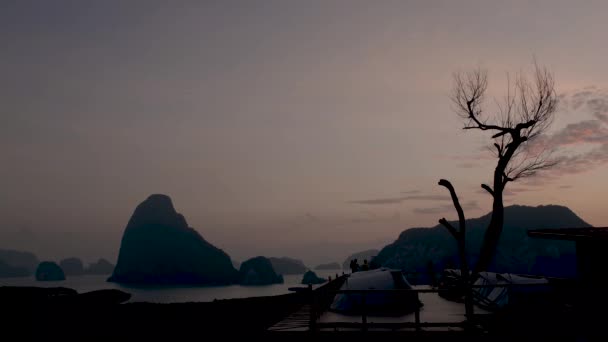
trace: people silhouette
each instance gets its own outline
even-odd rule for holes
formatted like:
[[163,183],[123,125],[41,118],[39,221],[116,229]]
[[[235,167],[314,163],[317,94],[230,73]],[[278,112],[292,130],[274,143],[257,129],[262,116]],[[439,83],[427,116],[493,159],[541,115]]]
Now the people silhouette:
[[364,271],[368,271],[369,269],[369,267],[367,259],[364,259],[363,266],[362,264],[361,270]]
[[350,261],[349,268],[351,269],[351,273],[354,273],[355,272],[354,261],[352,258]]

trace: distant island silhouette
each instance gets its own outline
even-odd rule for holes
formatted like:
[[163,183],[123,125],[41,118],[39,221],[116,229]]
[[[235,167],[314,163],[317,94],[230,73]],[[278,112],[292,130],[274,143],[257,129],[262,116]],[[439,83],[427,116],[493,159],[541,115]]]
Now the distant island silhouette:
[[316,273],[311,270],[308,270],[303,276],[301,283],[304,284],[313,284],[313,285],[317,284],[321,284],[327,282],[327,279],[319,277],[318,277]]
[[[527,229],[581,227],[590,227],[590,225],[579,217],[567,207],[555,205],[537,206],[537,207],[514,205],[505,208],[505,224],[498,248],[498,252],[489,270],[504,273],[536,274],[555,277],[572,277],[576,276],[575,249],[573,242],[530,239],[527,235]],[[449,232],[441,224],[430,228],[411,228],[402,232],[396,241],[383,248],[374,259],[374,262],[386,267],[397,268],[420,273],[422,278],[418,282],[427,283],[426,275],[429,261],[434,262],[436,271],[448,267],[458,267],[457,246]],[[472,265],[478,256],[480,245],[491,214],[487,214],[481,217],[466,220],[467,232],[467,253]]]
[[65,280],[66,278],[65,274],[61,267],[57,263],[50,261],[42,261],[39,265],[36,271],[36,280],[41,281],[58,281]]
[[269,259],[263,256],[259,256],[249,259],[241,264],[239,272],[239,281],[241,285],[266,285],[279,283],[283,283],[284,281],[282,276],[276,273]]
[[302,274],[306,272],[308,268],[304,264],[301,260],[296,259],[287,257],[279,257],[281,258],[274,257],[270,257],[269,259],[275,271],[279,274],[283,275]]
[[94,275],[103,275],[110,274],[113,272],[115,265],[114,265],[105,259],[101,258],[95,262],[92,263],[84,270],[85,274]]
[[69,257],[71,258],[67,258],[60,261],[59,265],[67,276],[79,276],[84,274],[84,266],[82,261],[78,258],[74,257]]
[[225,252],[209,243],[195,230],[189,227],[184,217],[175,211],[171,198],[161,193],[149,196],[145,201],[138,205],[128,223],[123,235],[116,267],[109,281],[121,283],[142,284],[180,284],[223,285],[236,283],[238,279],[238,272],[233,266],[230,257]]
[[26,277],[31,275],[31,273],[27,268],[18,266],[14,266],[9,264],[2,260],[0,260],[0,278],[22,277]]
[[[31,252],[0,249],[0,278],[19,277],[29,277],[35,274],[40,262],[37,256]],[[76,257],[70,257],[60,261],[59,266],[63,271],[65,276],[98,275],[108,275],[112,273],[114,269],[114,265],[105,259],[101,258],[85,267],[81,259]]]
[[25,277],[33,275],[40,262],[38,258],[33,253],[21,251],[0,249],[0,278],[7,277]]

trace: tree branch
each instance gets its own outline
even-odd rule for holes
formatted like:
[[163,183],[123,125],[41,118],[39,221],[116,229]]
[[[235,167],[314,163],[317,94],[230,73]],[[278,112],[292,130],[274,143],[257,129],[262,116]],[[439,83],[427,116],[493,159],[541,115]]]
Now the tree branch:
[[441,224],[448,229],[448,230],[453,236],[456,240],[459,240],[460,238],[460,233],[444,218],[443,218],[439,220],[440,225]]
[[499,158],[502,154],[502,148],[498,143],[494,143],[494,145],[496,148],[498,152],[498,153]]
[[523,128],[524,129],[528,128],[536,124],[538,122],[535,120],[531,120],[529,121],[524,123],[520,123],[515,126],[515,130],[519,130],[520,132]]
[[461,205],[460,204],[454,188],[448,180],[442,179],[437,183],[440,185],[446,187],[449,191],[455,208],[458,214],[459,219],[460,233],[464,235],[465,223],[465,218],[463,210]]
[[481,187],[487,191],[487,192],[491,194],[490,195],[494,196],[494,192],[489,186],[485,184],[481,184]]
[[494,139],[510,133],[511,133],[511,130],[504,130],[500,132],[493,135],[492,138]]
[[473,113],[470,113],[470,118],[474,121],[476,125],[474,126],[466,126],[462,128],[465,129],[470,129],[491,130],[497,130],[502,131],[500,135],[504,134],[509,133],[509,128],[499,126],[495,125],[489,125],[482,123],[476,118],[475,117]]
[[503,183],[503,190],[504,188],[508,182],[513,181],[514,181],[514,178],[509,177],[507,173],[505,172],[503,172],[503,180],[502,185]]

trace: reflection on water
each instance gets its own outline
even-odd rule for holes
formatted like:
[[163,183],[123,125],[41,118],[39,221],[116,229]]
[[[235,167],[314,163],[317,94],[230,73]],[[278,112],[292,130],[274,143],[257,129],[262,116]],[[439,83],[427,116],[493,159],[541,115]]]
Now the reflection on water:
[[[277,284],[262,286],[243,286],[237,285],[225,286],[203,287],[181,286],[177,287],[173,286],[169,287],[165,286],[134,287],[107,282],[108,275],[103,276],[93,275],[68,277],[65,281],[42,282],[36,281],[33,277],[27,278],[10,278],[0,279],[0,286],[26,286],[49,287],[68,287],[76,290],[80,293],[103,289],[118,289],[132,294],[130,302],[153,302],[160,303],[183,302],[205,302],[217,299],[225,299],[280,295],[289,293],[288,287],[305,286],[300,284],[303,275],[284,275],[285,284]],[[321,277],[334,277],[337,272],[341,273],[342,271],[333,271],[314,271]]]

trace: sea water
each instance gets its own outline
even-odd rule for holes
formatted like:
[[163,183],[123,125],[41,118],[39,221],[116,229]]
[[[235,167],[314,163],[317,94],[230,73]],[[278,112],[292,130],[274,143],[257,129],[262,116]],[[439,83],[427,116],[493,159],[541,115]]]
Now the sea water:
[[[69,276],[65,281],[36,281],[34,277],[12,278],[0,278],[0,286],[25,286],[48,287],[64,287],[71,288],[81,293],[104,289],[117,289],[132,294],[130,302],[178,303],[183,302],[208,302],[217,299],[223,299],[272,296],[291,293],[287,288],[294,287],[305,287],[301,283],[303,275],[283,275],[285,283],[259,286],[243,286],[239,285],[221,286],[135,286],[123,285],[106,281],[109,275],[95,275]],[[314,272],[320,277],[335,277],[335,273],[342,274],[342,270],[319,270]]]

